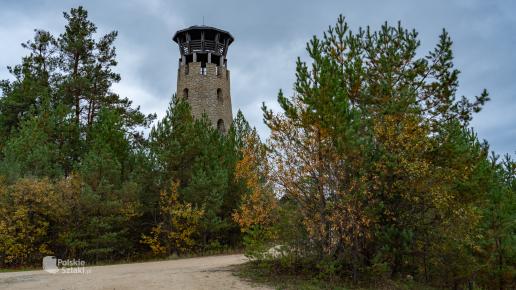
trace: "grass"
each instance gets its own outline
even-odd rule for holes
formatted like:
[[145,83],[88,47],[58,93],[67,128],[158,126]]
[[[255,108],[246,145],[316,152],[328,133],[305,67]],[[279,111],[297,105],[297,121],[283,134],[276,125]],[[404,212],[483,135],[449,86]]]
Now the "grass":
[[398,281],[392,280],[372,281],[362,282],[358,284],[354,284],[345,279],[326,279],[318,277],[316,274],[304,273],[283,273],[271,270],[271,268],[265,264],[261,264],[253,262],[249,262],[245,264],[234,266],[234,274],[239,277],[251,283],[266,285],[276,289],[289,290],[293,289],[300,290],[324,290],[329,289],[333,290],[356,289],[364,290],[375,289],[391,290],[392,289],[411,289],[432,290],[434,288],[409,280],[400,280]]
[[343,281],[325,281],[311,275],[303,274],[299,273],[297,274],[279,273],[271,271],[267,266],[258,264],[253,262],[249,262],[241,265],[234,266],[234,274],[247,281],[257,284],[262,284],[273,287],[275,289],[283,289],[287,290],[294,289],[304,290],[327,289],[352,289],[348,284]]
[[[114,260],[101,260],[97,262],[86,261],[86,267],[99,266],[117,265],[124,264],[143,263],[148,262],[155,262],[182,259],[210,256],[230,255],[235,254],[242,254],[244,250],[236,248],[237,249],[227,249],[213,250],[201,252],[193,253],[188,253],[179,255],[175,254],[165,257],[161,256],[157,256],[149,254],[144,256],[130,257],[130,258]],[[0,268],[0,273],[10,272],[33,271],[42,270],[41,266],[30,266],[26,267],[6,268]]]
[[19,268],[0,268],[0,273],[13,272],[31,271],[38,270],[42,270],[39,268],[21,267]]
[[150,262],[167,261],[172,260],[193,258],[211,256],[229,255],[236,254],[242,254],[243,250],[239,248],[229,249],[212,250],[200,252],[183,253],[182,255],[173,254],[169,256],[158,256],[148,253],[150,254],[140,256],[132,257],[125,259],[112,260],[110,261],[106,260],[93,263],[86,261],[87,266],[100,266],[111,265],[126,264],[141,263]]

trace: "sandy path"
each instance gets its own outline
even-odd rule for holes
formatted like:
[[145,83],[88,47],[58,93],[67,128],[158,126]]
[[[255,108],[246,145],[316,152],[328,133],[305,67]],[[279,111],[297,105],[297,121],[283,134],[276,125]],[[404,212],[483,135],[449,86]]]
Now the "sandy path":
[[242,255],[227,255],[165,261],[90,267],[85,269],[91,269],[91,274],[52,274],[42,271],[35,271],[0,273],[0,289],[64,289],[68,290],[75,289],[109,290],[130,289],[143,289],[147,290],[156,289],[270,289],[256,286],[241,280],[232,274],[228,266],[244,263],[248,260]]

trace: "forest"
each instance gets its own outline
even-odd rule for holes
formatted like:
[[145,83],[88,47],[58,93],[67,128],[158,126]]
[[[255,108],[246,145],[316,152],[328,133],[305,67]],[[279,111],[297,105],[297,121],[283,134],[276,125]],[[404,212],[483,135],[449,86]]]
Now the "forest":
[[481,141],[469,123],[490,99],[486,89],[475,96],[457,96],[460,72],[453,64],[452,39],[444,29],[432,51],[422,53],[417,31],[386,23],[377,30],[367,27],[352,32],[343,16],[321,36],[314,36],[306,45],[309,59],[297,58],[293,96],[278,93],[279,113],[262,105],[263,119],[271,134],[263,142],[239,110],[227,135],[212,127],[207,117],[193,119],[188,103],[173,95],[166,116],[158,121],[155,114],[146,115],[128,99],[113,92],[112,85],[122,79],[116,71],[116,30],[101,36],[83,6],[62,13],[67,23],[60,35],[37,29],[33,39],[21,45],[28,51],[19,64],[8,67],[12,79],[0,81],[0,268],[35,267],[46,255],[81,259],[93,264],[212,253],[243,249],[255,267],[265,268],[271,275],[309,273],[318,279],[358,284],[366,282],[378,289],[385,281],[409,279],[432,287],[460,289],[513,289],[516,285],[516,163],[508,154],[501,156],[492,152],[486,139]]

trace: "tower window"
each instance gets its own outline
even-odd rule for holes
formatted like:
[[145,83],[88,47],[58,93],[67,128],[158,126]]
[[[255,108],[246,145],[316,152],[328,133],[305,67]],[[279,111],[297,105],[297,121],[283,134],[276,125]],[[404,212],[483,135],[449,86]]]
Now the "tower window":
[[221,119],[219,119],[217,123],[217,128],[219,132],[224,133],[225,133],[225,125],[223,120]]
[[189,92],[188,88],[185,88],[183,91],[183,97],[185,100],[188,99]]
[[223,94],[221,88],[218,88],[217,91],[217,99],[219,102],[223,102]]

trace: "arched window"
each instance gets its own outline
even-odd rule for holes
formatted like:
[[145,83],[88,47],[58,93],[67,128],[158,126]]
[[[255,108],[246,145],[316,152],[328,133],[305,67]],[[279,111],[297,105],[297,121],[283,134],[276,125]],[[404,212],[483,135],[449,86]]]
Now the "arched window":
[[188,99],[189,92],[188,88],[185,88],[183,91],[183,97],[185,100]]
[[218,132],[225,133],[225,125],[223,120],[221,119],[219,119],[217,123],[217,129],[220,131]]
[[218,88],[217,91],[217,99],[219,102],[223,102],[223,94],[221,88]]

